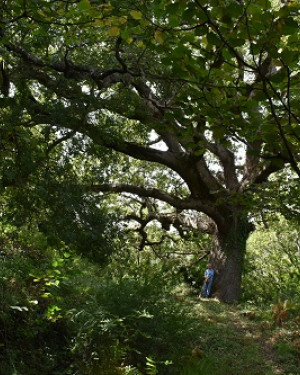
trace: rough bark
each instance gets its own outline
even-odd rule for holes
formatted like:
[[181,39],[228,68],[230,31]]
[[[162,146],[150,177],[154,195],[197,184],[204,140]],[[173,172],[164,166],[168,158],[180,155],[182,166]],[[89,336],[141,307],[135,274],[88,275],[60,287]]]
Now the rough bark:
[[213,287],[213,295],[222,301],[228,303],[233,303],[238,301],[240,296],[244,260],[246,249],[246,243],[252,228],[246,218],[235,215],[228,222],[231,224],[223,231],[218,231],[215,235],[215,242],[213,250],[210,257],[210,261],[213,265],[216,273],[216,275]]

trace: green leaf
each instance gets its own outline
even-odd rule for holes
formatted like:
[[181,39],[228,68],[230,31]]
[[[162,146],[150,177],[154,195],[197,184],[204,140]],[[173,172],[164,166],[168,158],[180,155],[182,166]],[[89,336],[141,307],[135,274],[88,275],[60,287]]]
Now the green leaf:
[[179,25],[181,21],[179,17],[177,15],[173,15],[169,17],[169,25],[172,27],[178,26]]
[[179,2],[174,2],[167,6],[167,10],[166,8],[168,14],[173,15],[177,15],[179,11],[180,7],[180,6]]
[[159,30],[158,30],[156,31],[155,32],[154,37],[156,41],[160,44],[164,44],[164,39],[163,32]]
[[141,12],[139,11],[133,10],[129,12],[132,18],[137,19],[135,20],[139,20],[143,18],[143,16]]
[[91,7],[90,1],[88,0],[81,0],[77,5],[77,6],[80,10],[85,11],[89,10]]
[[183,46],[177,46],[179,47],[175,48],[172,54],[174,57],[178,58],[182,58],[184,56],[188,53],[189,53],[188,49]]
[[210,45],[213,45],[220,46],[222,43],[218,36],[215,34],[211,32],[207,34],[207,40]]
[[120,28],[118,27],[113,27],[109,29],[108,34],[111,36],[119,36],[120,32]]
[[280,55],[283,61],[287,64],[288,64],[297,59],[298,61],[299,56],[299,52],[297,51],[292,51],[286,48]]
[[251,46],[251,53],[253,53],[253,55],[259,55],[263,49],[264,47],[260,44],[252,43]]
[[245,39],[237,37],[235,38],[230,38],[229,41],[230,45],[234,47],[244,46],[243,45],[245,44]]
[[287,18],[284,23],[281,31],[283,35],[291,35],[299,32],[299,27],[297,21],[290,17],[291,18]]
[[285,80],[287,79],[287,74],[285,70],[284,69],[280,69],[276,74],[270,77],[270,80],[275,83],[280,83]]
[[230,16],[235,18],[241,16],[243,13],[244,9],[243,5],[236,2],[232,3],[226,8],[226,11]]
[[196,28],[195,33],[196,36],[202,36],[207,34],[208,32],[208,27],[205,25],[201,26],[200,26]]
[[236,57],[234,53],[233,53],[231,49],[224,49],[226,48],[222,49],[222,54],[225,60],[227,61],[231,60],[231,59]]
[[182,15],[182,19],[186,21],[191,22],[193,19],[195,15],[195,13],[194,9],[188,9],[184,11]]

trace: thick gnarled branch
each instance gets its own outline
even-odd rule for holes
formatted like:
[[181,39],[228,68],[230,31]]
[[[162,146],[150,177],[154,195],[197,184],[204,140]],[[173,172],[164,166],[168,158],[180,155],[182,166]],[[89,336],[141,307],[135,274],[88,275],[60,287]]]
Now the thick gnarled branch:
[[133,185],[125,184],[120,184],[116,185],[110,184],[101,184],[97,185],[86,186],[87,191],[100,192],[123,193],[127,192],[138,196],[147,198],[148,197],[154,198],[167,203],[173,207],[177,209],[182,210],[189,209],[202,212],[213,219],[218,225],[225,227],[226,225],[226,221],[218,210],[218,208],[209,201],[203,201],[189,197],[183,199],[176,196],[155,188],[147,188]]

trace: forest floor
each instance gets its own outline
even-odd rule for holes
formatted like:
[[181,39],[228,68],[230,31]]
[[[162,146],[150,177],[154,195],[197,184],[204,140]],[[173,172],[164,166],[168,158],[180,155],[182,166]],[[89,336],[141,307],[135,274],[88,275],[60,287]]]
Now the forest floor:
[[288,320],[279,324],[274,324],[270,311],[255,311],[253,307],[250,311],[240,306],[231,306],[225,305],[213,299],[193,299],[187,301],[193,306],[192,311],[201,321],[200,344],[196,345],[192,353],[195,359],[194,365],[186,367],[181,375],[188,375],[192,374],[203,375],[213,374],[219,375],[300,375],[300,327],[296,321]]

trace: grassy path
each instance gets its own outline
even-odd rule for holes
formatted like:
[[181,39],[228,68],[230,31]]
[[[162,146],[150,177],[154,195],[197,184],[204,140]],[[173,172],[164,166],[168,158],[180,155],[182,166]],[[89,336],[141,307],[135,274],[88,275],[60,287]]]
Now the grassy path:
[[214,300],[201,300],[192,305],[193,314],[198,315],[201,322],[200,342],[196,343],[193,353],[195,360],[194,364],[183,371],[182,375],[206,375],[210,374],[221,375],[300,375],[300,352],[297,347],[297,343],[300,342],[300,332],[291,327],[287,329],[282,327],[274,327],[271,323],[257,314],[248,314],[244,316],[238,308],[221,304]]

